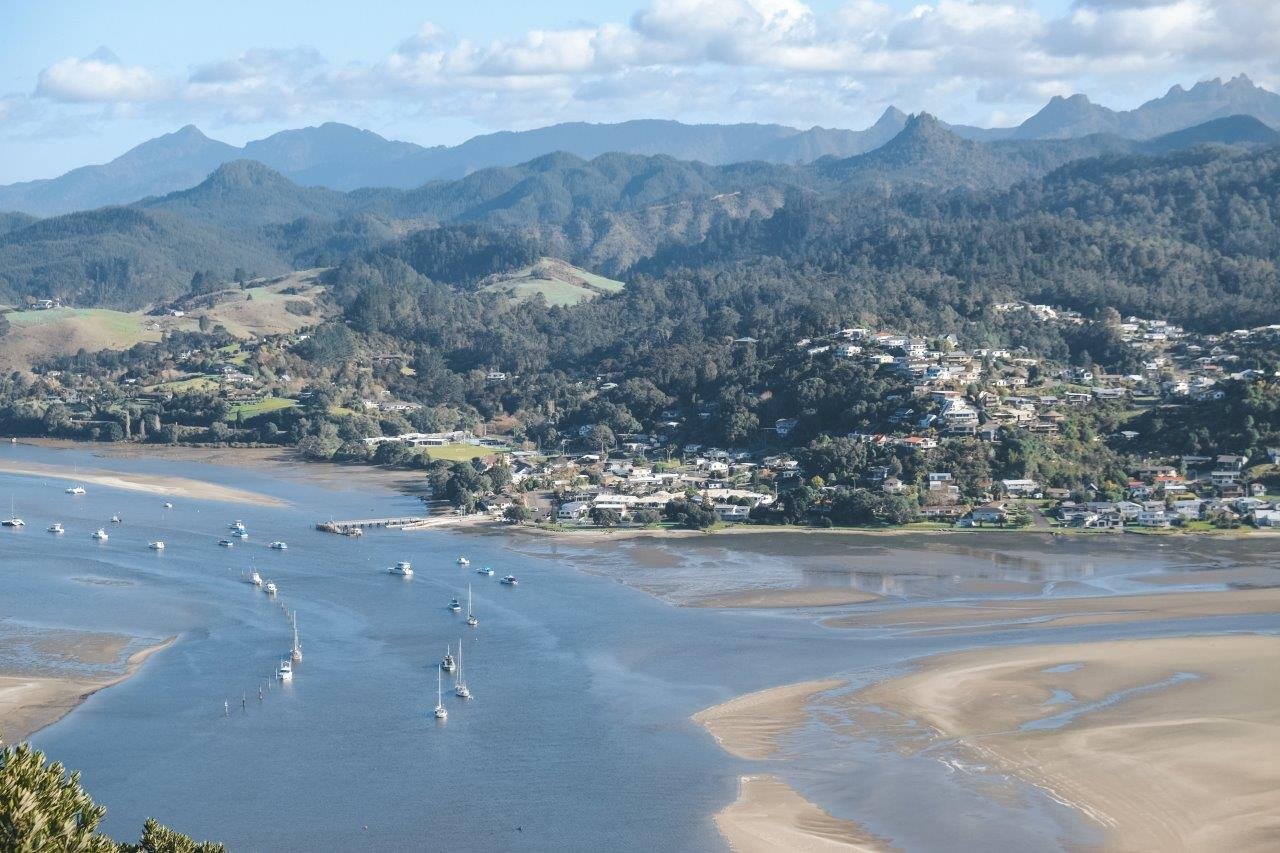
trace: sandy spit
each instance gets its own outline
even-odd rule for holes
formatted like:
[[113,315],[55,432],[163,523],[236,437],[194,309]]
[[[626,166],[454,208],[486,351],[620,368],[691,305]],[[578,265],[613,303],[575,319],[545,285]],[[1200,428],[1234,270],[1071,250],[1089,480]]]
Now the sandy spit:
[[271,496],[184,477],[128,472],[119,472],[90,469],[76,469],[66,466],[29,462],[18,463],[0,459],[0,472],[37,477],[45,477],[62,481],[142,492],[173,498],[197,499],[270,506],[286,506],[285,502]]
[[766,759],[778,751],[778,738],[804,723],[806,703],[816,694],[844,686],[847,682],[841,679],[829,679],[784,685],[747,694],[703,710],[694,715],[693,719],[705,727],[723,749],[738,757],[748,759]]
[[150,656],[170,646],[177,638],[171,637],[162,642],[139,651],[130,656],[123,673],[112,677],[71,677],[8,675],[0,674],[0,736],[8,743],[14,743],[27,739],[34,733],[60,720],[94,693],[124,681],[136,673]]
[[743,590],[706,596],[688,602],[686,606],[713,608],[798,608],[835,606],[857,604],[878,600],[880,596],[855,590],[829,587],[821,588],[772,589],[768,588]]

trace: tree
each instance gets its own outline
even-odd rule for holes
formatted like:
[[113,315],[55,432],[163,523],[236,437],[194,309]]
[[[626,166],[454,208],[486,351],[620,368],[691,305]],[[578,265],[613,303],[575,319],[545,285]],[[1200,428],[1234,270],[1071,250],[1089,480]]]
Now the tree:
[[509,522],[516,524],[520,524],[525,523],[532,519],[533,513],[528,507],[518,504],[513,504],[504,509],[504,518]]
[[591,510],[590,515],[592,522],[598,526],[608,528],[616,527],[621,522],[621,515],[619,511],[608,508],[600,508],[598,507]]

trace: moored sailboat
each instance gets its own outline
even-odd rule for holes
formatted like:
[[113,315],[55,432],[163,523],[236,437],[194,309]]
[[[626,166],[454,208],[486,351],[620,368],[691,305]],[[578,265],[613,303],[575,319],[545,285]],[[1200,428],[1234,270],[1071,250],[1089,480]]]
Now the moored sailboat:
[[434,711],[434,715],[437,720],[442,721],[447,720],[447,709],[443,706],[442,691],[442,673],[438,670],[438,698],[437,705]]
[[474,613],[472,598],[472,592],[470,582],[468,585],[468,615],[465,623],[472,628],[478,626],[478,620]]
[[455,695],[460,698],[467,699],[473,698],[466,683],[464,672],[462,642],[460,638],[459,646],[458,666],[455,687]]

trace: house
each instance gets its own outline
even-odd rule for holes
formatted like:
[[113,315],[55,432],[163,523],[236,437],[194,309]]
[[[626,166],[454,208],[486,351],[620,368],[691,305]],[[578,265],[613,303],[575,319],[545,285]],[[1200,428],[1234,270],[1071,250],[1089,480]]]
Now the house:
[[1155,511],[1145,510],[1138,514],[1135,522],[1140,526],[1150,528],[1166,528],[1170,526],[1171,520],[1168,514],[1163,510]]
[[798,419],[794,418],[780,418],[775,421],[775,431],[780,438],[785,437],[791,433],[798,424]]
[[1280,527],[1280,510],[1272,509],[1256,509],[1253,513],[1253,523],[1259,527]]
[[991,503],[982,506],[976,507],[970,511],[970,518],[973,523],[979,525],[987,523],[1003,524],[1007,521],[1008,515],[1002,503]]
[[718,519],[723,522],[742,522],[748,520],[750,511],[750,507],[734,504],[714,504],[713,509]]
[[1012,496],[1033,496],[1038,494],[1040,490],[1039,484],[1035,480],[1021,479],[1003,479],[1001,483],[1006,493]]
[[569,501],[562,504],[558,509],[556,513],[557,520],[564,521],[578,521],[585,517],[590,507],[586,501]]

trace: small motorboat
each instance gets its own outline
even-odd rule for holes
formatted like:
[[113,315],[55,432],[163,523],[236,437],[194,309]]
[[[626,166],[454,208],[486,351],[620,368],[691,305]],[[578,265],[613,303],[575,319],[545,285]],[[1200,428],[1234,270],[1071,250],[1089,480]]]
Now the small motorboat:
[[47,532],[55,534],[61,534],[65,532],[62,524],[58,522],[55,522],[47,528]]
[[388,569],[388,573],[394,575],[409,578],[413,576],[413,570],[409,561],[399,561],[392,567]]
[[265,590],[268,595],[273,596],[277,595],[278,589],[276,585],[275,585],[273,581],[268,580],[265,585]]
[[228,525],[228,529],[235,531],[242,531],[246,529],[244,524],[241,520],[237,520]]
[[461,566],[466,566],[470,564],[470,561],[464,556],[459,556],[457,560],[457,564]]
[[95,533],[91,534],[91,538],[98,541],[106,541],[110,538],[104,529],[99,528]]
[[255,569],[245,578],[246,582],[258,587],[262,587],[263,581],[259,573]]
[[448,605],[448,609],[452,612],[456,613],[461,611],[461,605],[459,600],[455,596]]
[[174,506],[172,502],[165,502],[162,506],[166,509],[170,509]]
[[476,573],[482,575],[491,577],[495,574],[494,570],[488,566],[484,566],[476,569]]
[[165,550],[165,543],[161,540],[156,540],[148,543],[148,548],[155,551],[161,551]]
[[269,549],[280,551],[287,550],[288,547],[286,543],[282,541],[277,541],[270,543]]
[[514,586],[518,584],[518,579],[513,575],[505,575],[499,582],[505,585]]
[[278,679],[283,682],[291,681],[293,676],[291,661],[288,658],[282,659],[276,674]]
[[113,515],[109,521],[113,524],[118,524],[122,523],[122,517],[118,515]]
[[451,651],[451,646],[449,646],[445,655],[440,664],[440,669],[447,672],[453,672],[456,667],[456,663]]
[[234,547],[234,541],[227,539],[219,539],[218,545],[225,548],[229,548]]
[[232,534],[237,538],[243,540],[248,538],[249,534],[245,530],[241,530]]
[[69,495],[81,496],[86,494],[85,488],[81,485],[78,484],[65,489],[65,493]]

